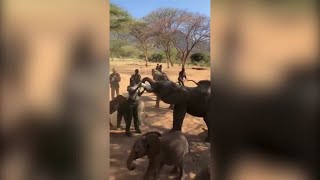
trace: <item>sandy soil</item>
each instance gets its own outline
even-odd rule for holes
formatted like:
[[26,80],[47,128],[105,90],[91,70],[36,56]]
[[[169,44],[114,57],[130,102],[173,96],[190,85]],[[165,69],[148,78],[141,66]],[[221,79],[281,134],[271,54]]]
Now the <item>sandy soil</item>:
[[[136,161],[137,167],[134,171],[129,171],[126,167],[126,160],[129,154],[131,148],[134,142],[139,136],[127,137],[124,134],[124,130],[119,131],[111,129],[110,132],[110,173],[109,180],[141,180],[148,166],[148,160],[146,157]],[[190,115],[186,115],[183,126],[182,131],[186,136],[190,144],[192,155],[195,161],[192,161],[192,157],[188,155],[185,161],[185,172],[184,179],[193,179],[196,173],[208,164],[210,156],[209,153],[209,144],[203,141],[206,136],[206,127],[204,121],[200,118],[194,117]],[[145,103],[145,111],[148,115],[147,117],[143,116],[142,121],[141,129],[143,133],[151,131],[167,132],[172,126],[172,111],[168,109],[169,105],[162,102],[161,101],[159,109],[154,108],[156,97],[151,93],[144,93],[142,97]],[[142,78],[147,76],[151,77],[151,69],[155,67],[156,63],[150,63],[149,67],[145,67],[144,62],[140,61],[122,61],[116,60],[114,61],[110,61],[110,70],[115,67],[121,75],[120,94],[127,95],[126,88],[129,83],[129,77],[133,74],[135,69],[139,69]],[[194,66],[186,66],[187,78],[197,81],[210,79],[210,70],[208,67],[204,70],[195,70],[191,68]],[[172,81],[176,81],[181,68],[178,64],[168,69],[165,64],[162,64],[164,70]],[[162,170],[160,179],[171,179],[174,177],[168,172],[173,168],[169,166],[165,166]],[[114,125],[116,124],[116,113],[111,115],[111,120]],[[185,86],[195,86],[194,82],[187,82]],[[125,124],[122,120],[122,127],[124,128]]]

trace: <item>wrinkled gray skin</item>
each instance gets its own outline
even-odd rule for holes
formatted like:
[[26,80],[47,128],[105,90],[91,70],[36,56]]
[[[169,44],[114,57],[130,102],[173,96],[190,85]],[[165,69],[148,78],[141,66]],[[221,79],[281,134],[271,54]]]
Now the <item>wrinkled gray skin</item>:
[[[152,72],[153,80],[158,81],[170,81],[169,77],[164,73],[162,73],[155,69],[152,69]],[[155,107],[158,108],[159,108],[160,100],[161,99],[157,96],[156,100],[156,104]],[[170,104],[170,107],[168,108],[173,109],[173,104]]]
[[156,180],[159,176],[160,171],[163,165],[169,165],[174,166],[174,169],[177,169],[179,173],[176,177],[176,179],[181,179],[183,175],[184,170],[183,169],[183,160],[186,155],[189,151],[189,147],[188,142],[185,136],[180,132],[177,131],[161,136],[161,134],[157,132],[150,132],[143,135],[135,142],[132,148],[129,156],[127,160],[127,168],[130,170],[134,170],[135,168],[134,160],[141,158],[147,155],[149,159],[149,163],[147,171],[144,176],[144,180]]
[[[164,102],[168,104],[174,104],[173,117],[173,126],[171,131],[181,131],[182,126],[185,115],[187,113],[193,116],[199,117],[203,117],[206,124],[209,127],[208,113],[210,105],[211,93],[211,88],[210,81],[203,80],[198,82],[196,87],[190,87],[182,86],[170,81],[155,81],[148,77],[142,78],[142,83],[148,82],[151,86],[145,88],[147,92],[152,92],[160,98]],[[209,141],[210,133],[210,129],[208,128],[208,134],[206,141]]]
[[[122,118],[124,118],[126,123],[126,114],[128,110],[129,107],[128,106],[127,98],[121,95],[119,95],[114,99],[110,101],[110,114],[113,114],[116,110],[117,112],[117,123],[121,123]],[[143,113],[146,117],[147,115],[144,110],[144,102],[140,99],[139,98],[138,105],[138,115],[140,116],[140,120]]]

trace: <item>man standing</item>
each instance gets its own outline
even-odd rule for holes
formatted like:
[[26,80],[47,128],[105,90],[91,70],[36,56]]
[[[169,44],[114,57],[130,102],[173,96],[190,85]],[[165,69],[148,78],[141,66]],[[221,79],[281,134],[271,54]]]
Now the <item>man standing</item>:
[[187,78],[186,75],[185,70],[183,67],[182,69],[179,73],[179,75],[178,80],[179,84],[184,86],[184,82]]
[[134,86],[139,84],[141,81],[141,77],[139,73],[139,71],[137,68],[135,71],[135,74],[131,76],[130,81],[130,86]]
[[119,72],[118,74],[115,68],[112,69],[113,73],[111,74],[110,75],[110,83],[111,91],[111,95],[112,101],[115,97],[115,92],[118,97],[119,93],[119,83],[121,80],[121,76],[120,78]]
[[140,118],[138,110],[139,98],[143,93],[144,93],[145,89],[144,90],[140,92],[140,86],[138,85],[134,86],[129,86],[128,89],[129,96],[128,101],[129,108],[127,113],[126,120],[126,134],[127,136],[131,136],[130,128],[131,126],[132,118],[134,121],[134,127],[137,133],[141,134],[140,125]]

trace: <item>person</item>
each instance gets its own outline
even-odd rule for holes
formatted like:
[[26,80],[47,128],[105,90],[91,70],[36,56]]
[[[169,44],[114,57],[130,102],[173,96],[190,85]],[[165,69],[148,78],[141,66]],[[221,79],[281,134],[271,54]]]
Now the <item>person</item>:
[[120,74],[118,73],[117,72],[115,68],[112,69],[112,74],[110,74],[110,83],[111,91],[111,95],[112,101],[115,97],[115,93],[118,97],[119,93],[119,83],[121,80]]
[[162,65],[159,65],[159,70],[162,74],[163,73],[162,69]]
[[141,80],[141,75],[140,77],[139,71],[137,68],[135,71],[135,74],[131,76],[130,81],[130,86],[134,86],[140,84]]
[[178,80],[179,84],[184,86],[184,80],[188,79],[187,78],[186,75],[185,70],[183,67],[182,69],[179,73],[179,75]]
[[140,118],[138,110],[139,97],[144,93],[145,89],[144,90],[140,92],[140,83],[139,85],[133,86],[128,86],[128,90],[129,96],[127,102],[128,100],[128,109],[126,119],[126,133],[124,133],[128,136],[131,136],[130,128],[131,126],[132,118],[134,121],[134,126],[136,133],[137,133],[141,134],[140,125]]

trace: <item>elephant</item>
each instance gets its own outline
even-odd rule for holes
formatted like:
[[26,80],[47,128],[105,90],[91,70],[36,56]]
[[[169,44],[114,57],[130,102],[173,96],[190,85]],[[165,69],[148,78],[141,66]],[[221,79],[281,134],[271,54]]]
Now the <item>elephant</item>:
[[[152,69],[152,72],[153,80],[158,81],[170,81],[169,77],[164,73],[159,71],[156,69]],[[156,103],[155,107],[158,108],[159,108],[160,100],[160,99],[157,95]],[[173,109],[173,105],[171,103],[169,108],[172,109]]]
[[138,139],[136,141],[132,147],[131,151],[127,160],[127,166],[128,170],[134,170],[136,166],[133,162],[134,160],[139,159],[147,155],[149,159],[149,165],[147,170],[144,176],[144,180],[154,180],[158,178],[161,169],[163,165],[167,165],[174,166],[174,170],[178,170],[176,178],[181,179],[184,173],[183,166],[183,161],[185,157],[189,151],[189,145],[187,139],[181,132],[177,131],[175,132],[169,133],[165,135],[162,135],[158,132],[149,132],[143,135]]
[[[173,126],[171,131],[181,131],[182,126],[185,115],[187,113],[193,116],[199,117],[203,117],[204,120],[208,128],[209,129],[209,124],[210,122],[208,116],[209,107],[211,99],[211,85],[210,81],[206,80],[198,81],[200,82],[195,82],[197,85],[197,87],[190,87],[182,86],[170,81],[155,81],[148,77],[142,78],[142,83],[147,92],[152,92],[160,98],[164,102],[170,104],[174,104],[173,117]],[[208,135],[205,141],[208,141],[210,136],[210,129],[208,131]],[[147,82],[151,85],[148,85],[144,82]]]
[[196,175],[195,180],[210,180],[210,169],[211,168],[207,167],[205,168],[204,168]]
[[[126,112],[128,111],[128,107],[127,98],[121,95],[119,95],[114,99],[110,101],[110,114],[113,114],[116,110],[117,112],[117,128],[120,128],[120,126],[122,118],[124,118],[126,123]],[[144,106],[145,106],[143,101],[141,100],[139,100],[138,106],[138,110],[140,117],[143,112],[146,117],[148,116],[144,110]],[[110,123],[111,125],[111,122]]]

